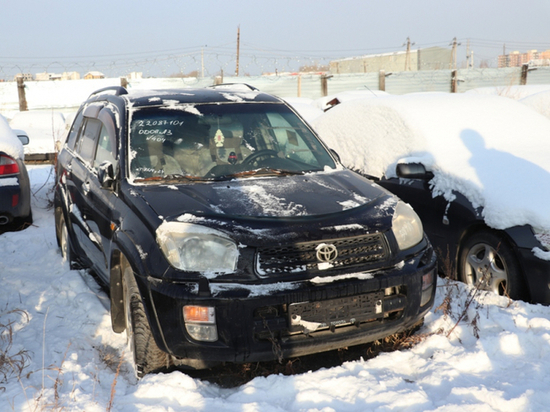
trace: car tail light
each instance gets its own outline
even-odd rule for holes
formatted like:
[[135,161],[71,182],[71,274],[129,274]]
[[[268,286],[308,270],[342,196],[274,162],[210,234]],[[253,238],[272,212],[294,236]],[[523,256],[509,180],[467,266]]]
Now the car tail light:
[[18,174],[19,172],[19,167],[16,161],[12,158],[6,155],[0,155],[0,176]]

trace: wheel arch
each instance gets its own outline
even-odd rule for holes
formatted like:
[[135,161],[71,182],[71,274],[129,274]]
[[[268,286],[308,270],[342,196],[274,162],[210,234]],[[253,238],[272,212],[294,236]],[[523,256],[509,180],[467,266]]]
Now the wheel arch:
[[119,231],[114,235],[112,250],[111,248],[109,283],[111,310],[110,309],[112,328],[115,333],[121,333],[126,329],[126,325],[124,303],[124,296],[122,282],[122,267],[121,269],[122,256],[125,256],[132,269],[150,327],[153,332],[153,336],[159,348],[168,352],[163,332],[158,321],[156,311],[150,293],[145,276],[147,272],[142,260],[138,249],[132,240],[126,233]]
[[458,240],[455,257],[456,267],[456,275],[459,280],[460,276],[460,258],[466,241],[471,237],[481,232],[488,232],[499,238],[509,248],[512,253],[520,272],[522,287],[522,299],[529,301],[531,293],[528,276],[526,276],[525,266],[521,257],[521,254],[516,243],[513,239],[513,235],[515,232],[514,228],[501,230],[490,227],[483,222],[476,222],[475,224],[471,225],[464,230]]
[[[142,264],[137,248],[130,238],[122,231],[116,232],[112,242],[109,270],[109,285],[111,309],[111,319],[113,331],[117,333],[122,333],[126,327],[124,309],[121,262],[122,264],[122,256],[125,256],[132,269],[135,278],[137,273],[145,273],[145,269]],[[136,279],[142,300],[144,300],[142,290],[140,286],[141,282]]]
[[510,235],[506,230],[501,230],[492,228],[482,222],[476,222],[463,230],[457,240],[457,246],[455,254],[455,262],[458,262],[459,257],[462,250],[465,241],[475,234],[484,231],[490,232],[501,238],[514,252],[514,253],[519,262],[519,257],[516,244],[515,244]]

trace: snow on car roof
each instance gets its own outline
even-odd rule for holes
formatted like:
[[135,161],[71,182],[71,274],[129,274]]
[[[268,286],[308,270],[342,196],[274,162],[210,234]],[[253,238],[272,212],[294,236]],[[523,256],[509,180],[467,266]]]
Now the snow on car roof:
[[385,96],[345,102],[324,113],[313,124],[325,142],[339,153],[344,164],[374,176],[395,177],[396,162],[422,162],[435,176],[430,183],[434,195],[443,195],[449,202],[454,199],[452,191],[457,190],[466,196],[475,206],[484,206],[484,219],[489,226],[498,229],[527,224],[537,228],[550,229],[550,217],[546,208],[550,200],[550,139],[548,135],[550,120],[527,106],[512,99],[491,95],[468,94],[424,93],[401,96]]
[[550,119],[550,89],[538,92],[527,96],[521,99],[520,101],[534,110],[540,113]]
[[0,114],[0,152],[3,152],[15,158],[24,158],[24,152],[22,143],[14,132],[9,125],[7,120]]

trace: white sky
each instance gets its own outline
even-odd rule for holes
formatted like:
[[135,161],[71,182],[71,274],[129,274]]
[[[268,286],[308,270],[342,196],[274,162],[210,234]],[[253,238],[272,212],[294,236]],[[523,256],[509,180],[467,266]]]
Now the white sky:
[[[448,47],[455,36],[459,41],[458,62],[465,60],[468,38],[477,64],[483,59],[495,59],[506,43],[506,51],[550,48],[550,3],[545,0],[464,0],[460,1],[438,0],[396,0],[388,1],[340,0],[219,1],[212,0],[190,1],[158,0],[154,2],[97,0],[86,4],[72,0],[59,0],[46,3],[36,0],[20,1],[4,0],[2,4],[2,23],[0,27],[0,78],[6,78],[20,71],[35,73],[46,71],[52,72],[102,70],[107,73],[115,66],[125,71],[140,71],[141,61],[156,61],[155,70],[168,74],[180,71],[188,72],[200,67],[201,49],[205,46],[207,75],[223,67],[226,73],[235,71],[236,34],[239,24],[241,29],[241,50],[243,69],[252,72],[282,70],[324,58],[339,58],[357,55],[405,50],[404,44],[409,36],[415,48],[435,46]],[[192,54],[191,58],[177,60],[174,56]]]

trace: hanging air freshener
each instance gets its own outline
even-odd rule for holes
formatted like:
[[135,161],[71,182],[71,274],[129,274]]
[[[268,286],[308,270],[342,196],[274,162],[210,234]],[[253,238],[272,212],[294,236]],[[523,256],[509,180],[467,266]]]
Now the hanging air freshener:
[[221,130],[219,129],[218,129],[215,134],[214,139],[216,147],[223,147],[224,145],[224,141],[225,139],[223,134]]

